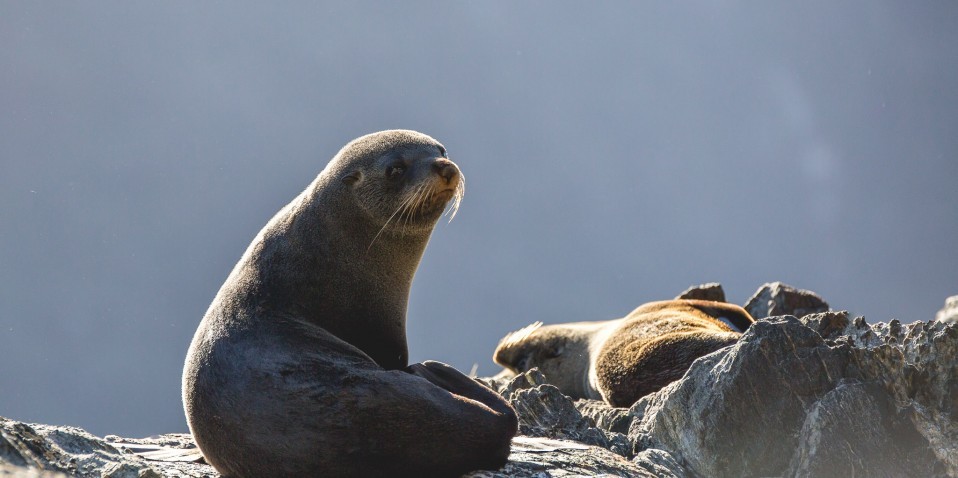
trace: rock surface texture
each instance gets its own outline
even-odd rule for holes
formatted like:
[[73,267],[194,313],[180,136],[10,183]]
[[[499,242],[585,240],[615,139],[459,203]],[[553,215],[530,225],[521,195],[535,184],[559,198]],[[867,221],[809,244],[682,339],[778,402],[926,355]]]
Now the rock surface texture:
[[693,286],[679,294],[675,299],[709,300],[719,302],[726,302],[724,290],[719,283],[707,283],[701,285]]
[[[757,321],[736,344],[698,359],[681,379],[642,399],[629,409],[612,408],[599,401],[568,399],[535,369],[510,379],[484,379],[512,402],[519,415],[521,434],[549,445],[537,449],[516,442],[509,463],[502,470],[473,472],[472,478],[606,476],[651,477],[733,477],[764,476],[789,477],[958,477],[958,324],[936,321],[903,325],[896,321],[870,325],[843,312],[832,312],[818,296],[779,284],[767,284],[748,302],[756,318],[765,317],[759,310],[780,314]],[[166,435],[149,440],[101,439],[75,428],[29,425],[0,418],[0,477],[216,477],[214,469],[201,463],[150,461],[133,453],[118,442],[181,448],[193,446],[187,435]]]
[[755,320],[772,316],[792,315],[800,317],[809,314],[829,311],[829,306],[820,296],[810,291],[798,289],[780,282],[765,283],[759,290],[748,299],[744,307]]

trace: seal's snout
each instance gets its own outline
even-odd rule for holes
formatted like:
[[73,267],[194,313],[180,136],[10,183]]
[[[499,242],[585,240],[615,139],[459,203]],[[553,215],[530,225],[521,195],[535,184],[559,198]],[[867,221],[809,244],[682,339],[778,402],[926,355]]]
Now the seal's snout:
[[449,184],[453,183],[457,178],[460,173],[458,168],[452,161],[443,158],[439,158],[432,165],[434,171]]

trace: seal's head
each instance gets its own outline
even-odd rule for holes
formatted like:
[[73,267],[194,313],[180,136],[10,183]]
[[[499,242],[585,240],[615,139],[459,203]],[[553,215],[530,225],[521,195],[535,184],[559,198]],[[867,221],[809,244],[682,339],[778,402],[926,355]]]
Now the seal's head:
[[590,361],[590,343],[597,323],[583,323],[563,324],[543,326],[541,322],[537,322],[509,334],[502,339],[495,350],[493,358],[496,363],[515,373],[522,373],[537,367],[552,384],[556,386],[565,394],[576,396],[590,396],[587,373]]
[[345,145],[330,163],[325,173],[348,188],[356,203],[368,219],[381,226],[380,234],[396,232],[403,234],[429,231],[449,204],[451,216],[455,215],[464,192],[464,178],[456,164],[449,160],[446,150],[438,141],[424,134],[407,130],[389,130],[362,136]]

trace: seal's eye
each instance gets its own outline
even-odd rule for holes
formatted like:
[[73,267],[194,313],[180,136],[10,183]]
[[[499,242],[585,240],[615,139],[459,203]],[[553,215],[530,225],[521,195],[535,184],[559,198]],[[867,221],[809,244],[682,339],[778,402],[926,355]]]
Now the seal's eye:
[[445,158],[447,157],[447,153],[445,148],[444,147],[440,145],[441,146],[438,146],[441,156]]
[[387,178],[392,180],[399,179],[403,175],[405,171],[405,166],[400,163],[388,166],[385,171]]

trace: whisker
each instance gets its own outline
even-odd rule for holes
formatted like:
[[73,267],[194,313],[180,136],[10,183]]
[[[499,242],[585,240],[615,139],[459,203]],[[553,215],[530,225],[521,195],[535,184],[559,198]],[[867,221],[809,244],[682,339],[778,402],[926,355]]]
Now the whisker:
[[[411,221],[421,212],[422,208],[434,198],[435,192],[427,181],[423,181],[414,189],[406,193],[397,208],[385,222],[367,247],[366,252],[368,253],[374,243],[391,223],[401,224],[401,234],[406,234]],[[464,194],[465,184],[464,178],[460,175],[452,200],[443,215],[450,214],[449,223],[455,217]]]
[[428,185],[424,182],[418,186],[416,190],[411,193],[412,201],[407,204],[405,218],[402,229],[404,235],[409,222],[414,216],[418,209],[421,196]]
[[[409,195],[402,200],[394,213],[388,218],[367,247],[366,252],[368,253],[374,243],[378,238],[384,231],[388,226],[390,221],[403,209],[405,205],[413,199],[414,195]],[[402,216],[400,213],[400,219]]]
[[433,186],[424,181],[422,188],[417,191],[417,200],[414,204],[413,209],[416,215],[421,215],[423,207],[431,194],[431,191]]
[[456,189],[454,193],[453,201],[444,214],[450,214],[449,222],[450,224],[458,211],[459,207],[464,195],[465,183],[464,177],[460,174],[458,183]]

